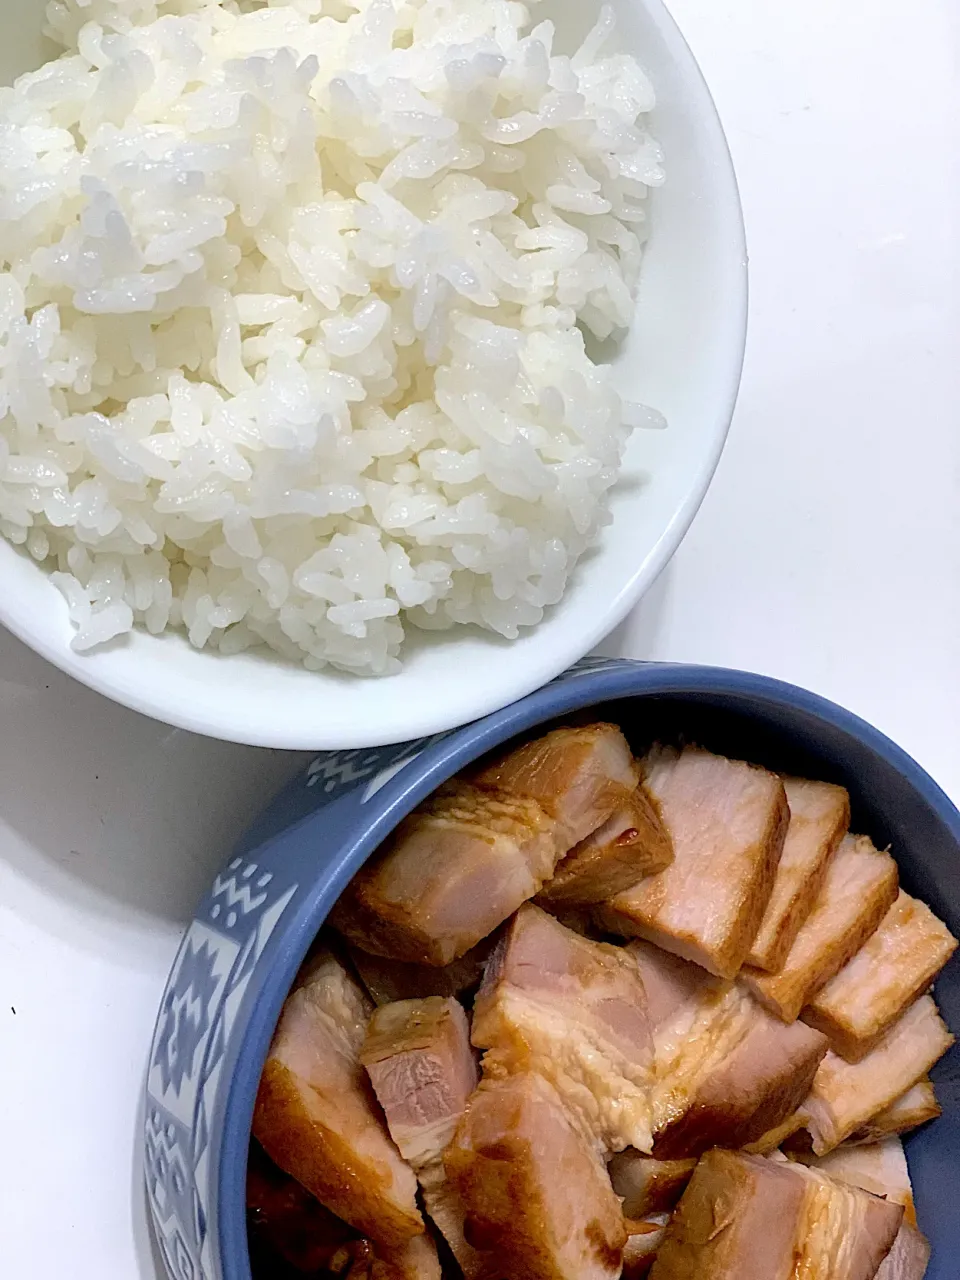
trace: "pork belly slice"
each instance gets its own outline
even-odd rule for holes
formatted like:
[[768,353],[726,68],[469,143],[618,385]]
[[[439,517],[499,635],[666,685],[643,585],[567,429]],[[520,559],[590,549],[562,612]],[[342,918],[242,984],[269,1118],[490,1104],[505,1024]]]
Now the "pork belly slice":
[[630,1146],[649,1149],[651,1141],[649,1093],[653,1070],[653,1055],[644,989],[634,957],[623,948],[595,942],[569,930],[535,905],[527,903],[519,910],[493,953],[474,1006],[472,1037],[475,1046],[488,1050],[483,1060],[484,1075],[495,1077],[534,1069],[550,1081],[586,1127],[608,1151]]
[[784,784],[790,815],[785,840],[770,899],[747,959],[748,964],[770,971],[776,971],[782,966],[802,924],[811,911],[824,879],[828,862],[846,833],[850,818],[849,796],[844,788],[825,783],[785,777]]
[[828,1052],[818,1070],[804,1108],[808,1116],[807,1127],[815,1155],[825,1155],[894,1101],[925,1075],[953,1042],[953,1037],[944,1024],[931,997],[925,995],[911,1007],[871,1052],[857,1064],[848,1063],[832,1051]]
[[330,951],[319,950],[304,967],[280,1017],[262,1074],[253,1121],[253,1133],[271,1159],[331,1210],[366,1237],[395,1249],[425,1229],[416,1201],[417,1179],[389,1136],[359,1058],[372,1008],[365,994]]
[[911,1180],[903,1147],[899,1137],[892,1137],[878,1143],[853,1147],[842,1145],[825,1156],[810,1161],[811,1166],[837,1181],[853,1185],[904,1207],[906,1223],[916,1226],[916,1217]]
[[669,1219],[669,1214],[656,1214],[639,1220],[626,1218],[624,1222],[627,1238],[623,1253],[622,1280],[643,1280],[649,1273],[665,1235]]
[[472,1247],[489,1252],[497,1260],[500,1275],[533,1280],[613,1280],[620,1275],[625,1234],[622,1211],[601,1158],[552,1085],[537,1073],[527,1072],[496,1080],[485,1080],[473,1096],[445,1157],[445,1165],[466,1212],[466,1236]]
[[614,1189],[622,1201],[624,1216],[629,1219],[643,1219],[649,1215],[672,1210],[682,1194],[697,1163],[696,1158],[661,1160],[647,1156],[631,1147],[611,1158],[608,1168]]
[[602,903],[634,885],[646,876],[663,870],[673,859],[672,843],[657,809],[641,785],[626,795],[616,810],[604,824],[577,845],[559,862],[552,878],[538,896],[538,902],[548,908]]
[[856,954],[813,998],[802,1014],[803,1020],[826,1033],[834,1050],[850,1062],[860,1061],[880,1040],[909,1005],[928,988],[956,949],[957,940],[925,904],[901,891],[876,930]]
[[702,1157],[672,1218],[651,1273],[652,1280],[759,1280],[792,1280],[807,1188],[789,1165],[727,1151],[713,1150]]
[[664,1160],[696,1156],[711,1146],[741,1147],[756,1140],[794,1113],[807,1094],[828,1046],[825,1037],[800,1023],[786,1026],[764,1010],[743,986],[716,979],[698,967],[644,942],[632,942],[627,949],[636,959],[646,992],[655,1050],[655,1081],[652,1093],[653,1155]]
[[423,1191],[424,1205],[467,1276],[479,1275],[483,1267],[463,1236],[463,1215],[455,1191],[449,1186],[442,1158],[479,1078],[475,1056],[471,1047],[469,1023],[461,1006],[452,998],[432,997],[389,1004],[378,1009],[371,1018],[361,1056],[395,1142],[418,1176]]
[[888,854],[878,852],[867,837],[848,837],[843,839],[838,850],[828,863],[825,878],[811,912],[801,927],[781,969],[773,975],[751,967],[744,970],[744,978],[761,1001],[786,1022],[793,1022],[813,995],[840,970],[877,928],[898,894],[898,876],[895,862]]
[[845,1139],[845,1145],[858,1145],[878,1142],[889,1136],[901,1134],[941,1116],[941,1109],[937,1101],[933,1084],[929,1078],[924,1078],[887,1107],[877,1113]]
[[349,940],[369,953],[411,963],[445,966],[465,955],[544,885],[567,846],[559,840],[555,823],[534,799],[457,782],[435,794],[403,822],[387,845],[359,871],[331,914],[331,921]]
[[482,766],[471,779],[482,787],[493,787],[533,799],[556,820],[567,852],[602,825],[637,787],[639,772],[628,743],[618,727],[608,723],[598,723],[583,727],[567,727],[554,730]]
[[905,1222],[901,1227],[891,1250],[881,1265],[874,1280],[923,1280],[929,1263],[931,1251],[929,1243],[916,1227]]
[[429,997],[396,1002],[379,1008],[371,1017],[360,1056],[386,1118],[390,1133],[403,1156],[417,1173],[440,1159],[480,1078],[470,1041],[470,1029],[463,1008],[453,998]]
[[806,1035],[799,1024],[783,1027],[753,1003],[746,993],[736,992],[741,1007],[735,1016],[746,1024],[735,1049],[725,1061],[701,1081],[690,1106],[683,1116],[656,1134],[654,1152],[664,1157],[700,1153],[709,1145],[743,1146],[757,1140],[792,1114],[809,1091],[828,1045],[822,1037]]
[[793,1165],[794,1170],[808,1178],[808,1191],[802,1228],[804,1234],[799,1274],[814,1280],[873,1280],[879,1266],[890,1250],[904,1219],[903,1205],[873,1195],[855,1186],[834,1181],[816,1169]]
[[642,763],[644,785],[658,806],[673,845],[675,859],[666,869],[618,895],[606,906],[598,908],[599,920],[611,932],[644,938],[723,977],[733,978],[745,961],[770,898],[790,813],[781,779],[760,768],[693,748],[678,751],[654,747]]
[[463,956],[446,966],[407,963],[372,955],[355,946],[349,947],[349,957],[367,992],[378,1007],[398,1001],[433,996],[460,998],[472,995],[479,986],[487,960],[497,941],[495,933],[480,942]]
[[702,1157],[671,1221],[651,1273],[651,1280],[790,1280],[801,1275],[807,1280],[871,1280],[895,1239],[903,1218],[902,1208],[855,1188],[838,1184],[817,1172],[787,1162],[715,1149]]

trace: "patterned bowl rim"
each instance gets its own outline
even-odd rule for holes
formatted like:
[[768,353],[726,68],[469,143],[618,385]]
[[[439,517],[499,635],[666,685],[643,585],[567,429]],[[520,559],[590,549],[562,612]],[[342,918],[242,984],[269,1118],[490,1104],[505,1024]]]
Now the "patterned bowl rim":
[[[717,697],[741,697],[772,709],[786,704],[857,740],[896,770],[960,845],[960,812],[932,777],[896,743],[854,713],[810,691],[773,678],[732,669],[616,659],[585,659],[552,683],[500,711],[451,733],[410,745],[410,754],[391,769],[395,775],[379,788],[362,814],[367,825],[352,834],[336,861],[319,869],[316,884],[304,889],[301,906],[284,924],[281,955],[270,971],[248,1018],[223,1111],[223,1128],[216,1179],[219,1261],[224,1280],[250,1280],[244,1194],[247,1153],[256,1091],[263,1062],[284,999],[309,946],[349,879],[403,817],[453,774],[488,751],[515,736],[559,716],[624,697],[701,695],[706,702]],[[298,838],[316,815],[294,825]]]

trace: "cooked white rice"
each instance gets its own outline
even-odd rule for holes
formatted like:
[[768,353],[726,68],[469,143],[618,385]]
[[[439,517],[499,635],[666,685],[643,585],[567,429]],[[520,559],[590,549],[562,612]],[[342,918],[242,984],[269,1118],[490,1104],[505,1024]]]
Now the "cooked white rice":
[[77,628],[75,648],[88,649],[142,625],[152,633],[183,627],[192,643],[233,653],[261,642],[305,664],[379,673],[396,669],[406,624],[436,629],[472,622],[513,638],[561,597],[573,565],[602,529],[630,423],[605,369],[588,360],[578,322],[602,339],[631,321],[649,188],[661,182],[660,151],[641,123],[654,94],[634,59],[601,52],[613,22],[607,9],[575,57],[554,55],[551,22],[531,26],[523,5],[498,0],[55,0],[48,20],[68,53],[0,92],[0,531],[52,570]]

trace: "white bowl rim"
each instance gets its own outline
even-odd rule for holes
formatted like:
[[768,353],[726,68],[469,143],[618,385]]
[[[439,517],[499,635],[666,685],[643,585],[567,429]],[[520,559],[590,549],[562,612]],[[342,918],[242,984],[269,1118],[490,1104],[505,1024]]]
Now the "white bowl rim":
[[[585,625],[558,630],[549,653],[534,665],[505,666],[496,686],[472,695],[469,688],[454,706],[424,701],[415,706],[401,698],[399,713],[391,710],[388,690],[383,700],[384,718],[374,731],[365,722],[290,726],[279,715],[274,723],[244,713],[242,698],[210,705],[175,704],[165,695],[164,686],[150,686],[118,673],[109,664],[54,640],[49,630],[34,624],[30,615],[11,607],[8,592],[0,593],[0,623],[34,651],[83,684],[118,703],[169,725],[213,738],[249,745],[294,750],[356,749],[426,737],[478,719],[522,697],[551,680],[592,649],[619,624],[658,577],[678,547],[700,507],[722,454],[737,400],[746,344],[748,304],[748,267],[745,229],[737,180],[725,133],[704,75],[663,0],[642,0],[643,6],[692,90],[698,94],[702,125],[714,157],[715,202],[719,218],[729,225],[720,268],[725,284],[725,321],[729,352],[724,389],[717,395],[708,447],[703,448],[686,493],[642,563],[626,577],[604,607],[596,610]],[[447,632],[447,643],[455,642],[455,632]],[[350,681],[368,678],[344,676]]]

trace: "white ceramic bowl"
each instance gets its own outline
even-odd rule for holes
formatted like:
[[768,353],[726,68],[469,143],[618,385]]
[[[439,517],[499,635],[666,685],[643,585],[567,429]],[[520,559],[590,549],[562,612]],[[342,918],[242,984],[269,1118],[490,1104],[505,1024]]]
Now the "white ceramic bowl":
[[[613,502],[614,519],[599,548],[582,562],[564,599],[538,627],[511,643],[473,631],[417,636],[407,646],[402,673],[380,680],[310,672],[264,656],[245,654],[228,658],[194,650],[178,634],[157,638],[141,633],[93,655],[75,654],[65,603],[39,567],[0,539],[0,620],[35,651],[106,696],[168,723],[223,739],[287,748],[366,747],[425,736],[480,717],[532,691],[592,649],[629,611],[672,556],[703,498],[722,449],[738,389],[745,338],[747,286],[744,232],[735,177],[719,119],[695,61],[661,0],[616,0],[622,46],[638,56],[652,79],[659,99],[651,129],[666,149],[667,182],[652,201],[653,231],[643,272],[636,322],[615,363],[622,392],[663,412],[669,429],[634,433]],[[0,80],[6,82],[49,56],[39,35],[44,0],[3,0],[0,4]],[[555,0],[542,6],[574,35],[583,33],[596,11],[594,0]]]

